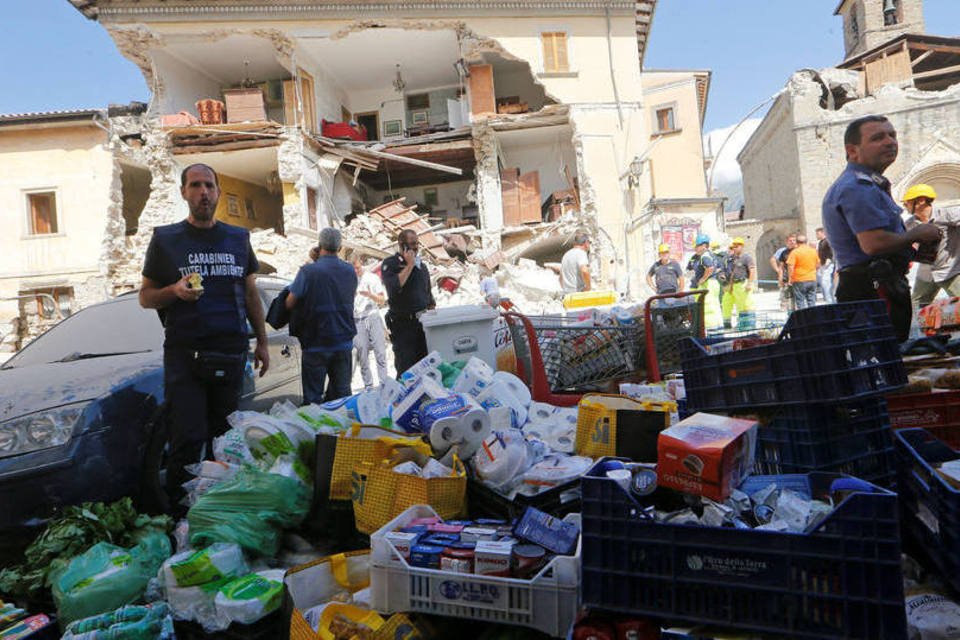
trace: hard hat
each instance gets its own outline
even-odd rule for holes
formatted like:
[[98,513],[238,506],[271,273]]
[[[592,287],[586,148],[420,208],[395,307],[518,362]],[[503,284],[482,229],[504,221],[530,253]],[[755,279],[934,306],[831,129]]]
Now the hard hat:
[[700,234],[696,236],[695,245],[698,246],[702,244],[709,244],[710,240],[709,236],[705,234]]
[[743,237],[736,237],[731,241],[731,246],[738,245],[745,245],[745,242]]
[[916,199],[920,197],[924,197],[934,201],[937,197],[935,190],[930,186],[922,183],[911,186],[906,192],[903,197],[903,201],[908,202]]
[[710,246],[711,249],[716,249],[720,247],[721,246],[721,242],[719,240],[715,239],[711,241]]
[[669,253],[670,251],[670,246],[667,244],[660,244],[658,247],[658,253],[662,254],[663,253]]

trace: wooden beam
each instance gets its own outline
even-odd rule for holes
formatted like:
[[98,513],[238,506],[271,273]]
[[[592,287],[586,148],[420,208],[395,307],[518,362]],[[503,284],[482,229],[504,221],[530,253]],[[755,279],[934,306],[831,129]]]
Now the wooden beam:
[[930,56],[934,54],[934,51],[926,51],[916,58],[912,60],[911,64],[914,68]]
[[941,45],[915,42],[910,43],[910,49],[947,53],[960,54],[960,46],[952,45]]
[[960,72],[960,64],[952,66],[914,74],[913,77],[915,80],[941,76],[950,74]]
[[363,153],[368,153],[379,158],[431,169],[456,175],[463,175],[463,171],[458,168],[417,159],[370,149],[365,149]]
[[171,152],[175,155],[214,152],[219,152],[278,146],[279,140],[252,140],[250,141],[231,142],[219,144],[197,145],[172,147]]

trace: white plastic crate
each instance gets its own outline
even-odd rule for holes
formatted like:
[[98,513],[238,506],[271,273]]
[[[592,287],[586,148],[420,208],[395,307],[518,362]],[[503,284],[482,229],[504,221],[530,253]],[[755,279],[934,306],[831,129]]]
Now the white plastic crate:
[[[370,570],[372,608],[382,613],[416,612],[529,627],[556,637],[566,637],[578,611],[580,580],[579,576],[581,545],[578,540],[575,556],[556,556],[531,580],[456,573],[410,566],[385,535],[389,532],[405,526],[413,519],[438,515],[427,505],[414,505],[371,536],[372,562]],[[569,514],[564,520],[580,524],[580,514]]]

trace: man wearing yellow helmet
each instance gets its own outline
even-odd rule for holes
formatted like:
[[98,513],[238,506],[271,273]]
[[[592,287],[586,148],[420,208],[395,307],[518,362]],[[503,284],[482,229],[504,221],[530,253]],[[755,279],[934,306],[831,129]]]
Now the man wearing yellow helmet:
[[919,224],[932,223],[942,230],[940,242],[926,247],[933,262],[919,264],[912,291],[912,299],[915,310],[929,305],[942,288],[952,296],[960,296],[960,228],[960,211],[955,207],[934,212],[933,203],[937,197],[935,190],[927,184],[917,184],[910,187],[903,196],[903,203],[910,216],[905,222],[906,229],[910,229]]
[[724,294],[721,300],[724,323],[732,323],[732,313],[735,305],[738,316],[738,329],[753,329],[755,325],[754,306],[752,292],[756,287],[757,273],[755,261],[752,256],[744,252],[744,238],[737,237],[732,240],[729,254],[724,269],[726,276],[726,283],[724,289]]
[[648,284],[658,295],[678,292],[684,290],[684,283],[683,272],[678,262],[670,258],[670,247],[666,244],[660,244],[658,248],[659,259],[648,271],[646,278]]

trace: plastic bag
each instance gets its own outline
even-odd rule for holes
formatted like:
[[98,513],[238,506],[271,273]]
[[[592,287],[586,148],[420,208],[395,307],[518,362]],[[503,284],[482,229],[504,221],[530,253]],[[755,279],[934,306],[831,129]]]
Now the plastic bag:
[[236,411],[226,418],[231,427],[243,434],[246,443],[255,458],[270,464],[278,457],[285,454],[300,454],[301,448],[309,448],[315,436],[308,429],[279,419],[267,414],[251,411]]
[[75,621],[69,624],[61,640],[171,640],[175,638],[173,623],[169,607],[164,601],[143,606],[135,605],[125,606],[111,612]]
[[52,589],[61,624],[112,611],[123,605],[132,603],[142,596],[151,577],[155,576],[162,562],[171,555],[170,542],[165,534],[150,533],[135,547],[126,549],[106,543],[98,543],[79,556],[72,559],[65,569],[52,576]]
[[254,464],[256,461],[247,444],[243,433],[235,429],[230,429],[221,436],[213,439],[213,449],[215,460],[229,464],[237,465]]
[[232,580],[221,587],[215,597],[217,615],[234,622],[249,624],[255,622],[278,608],[282,602],[284,570],[268,570],[251,574]]
[[217,543],[198,551],[188,550],[172,556],[164,562],[161,570],[165,587],[187,587],[234,578],[248,573],[248,568],[239,545],[227,543]]
[[215,542],[232,542],[255,554],[273,556],[278,552],[280,529],[298,525],[308,513],[310,501],[310,490],[300,481],[250,468],[241,470],[234,479],[219,484],[200,497],[188,513],[191,545],[201,548]]

